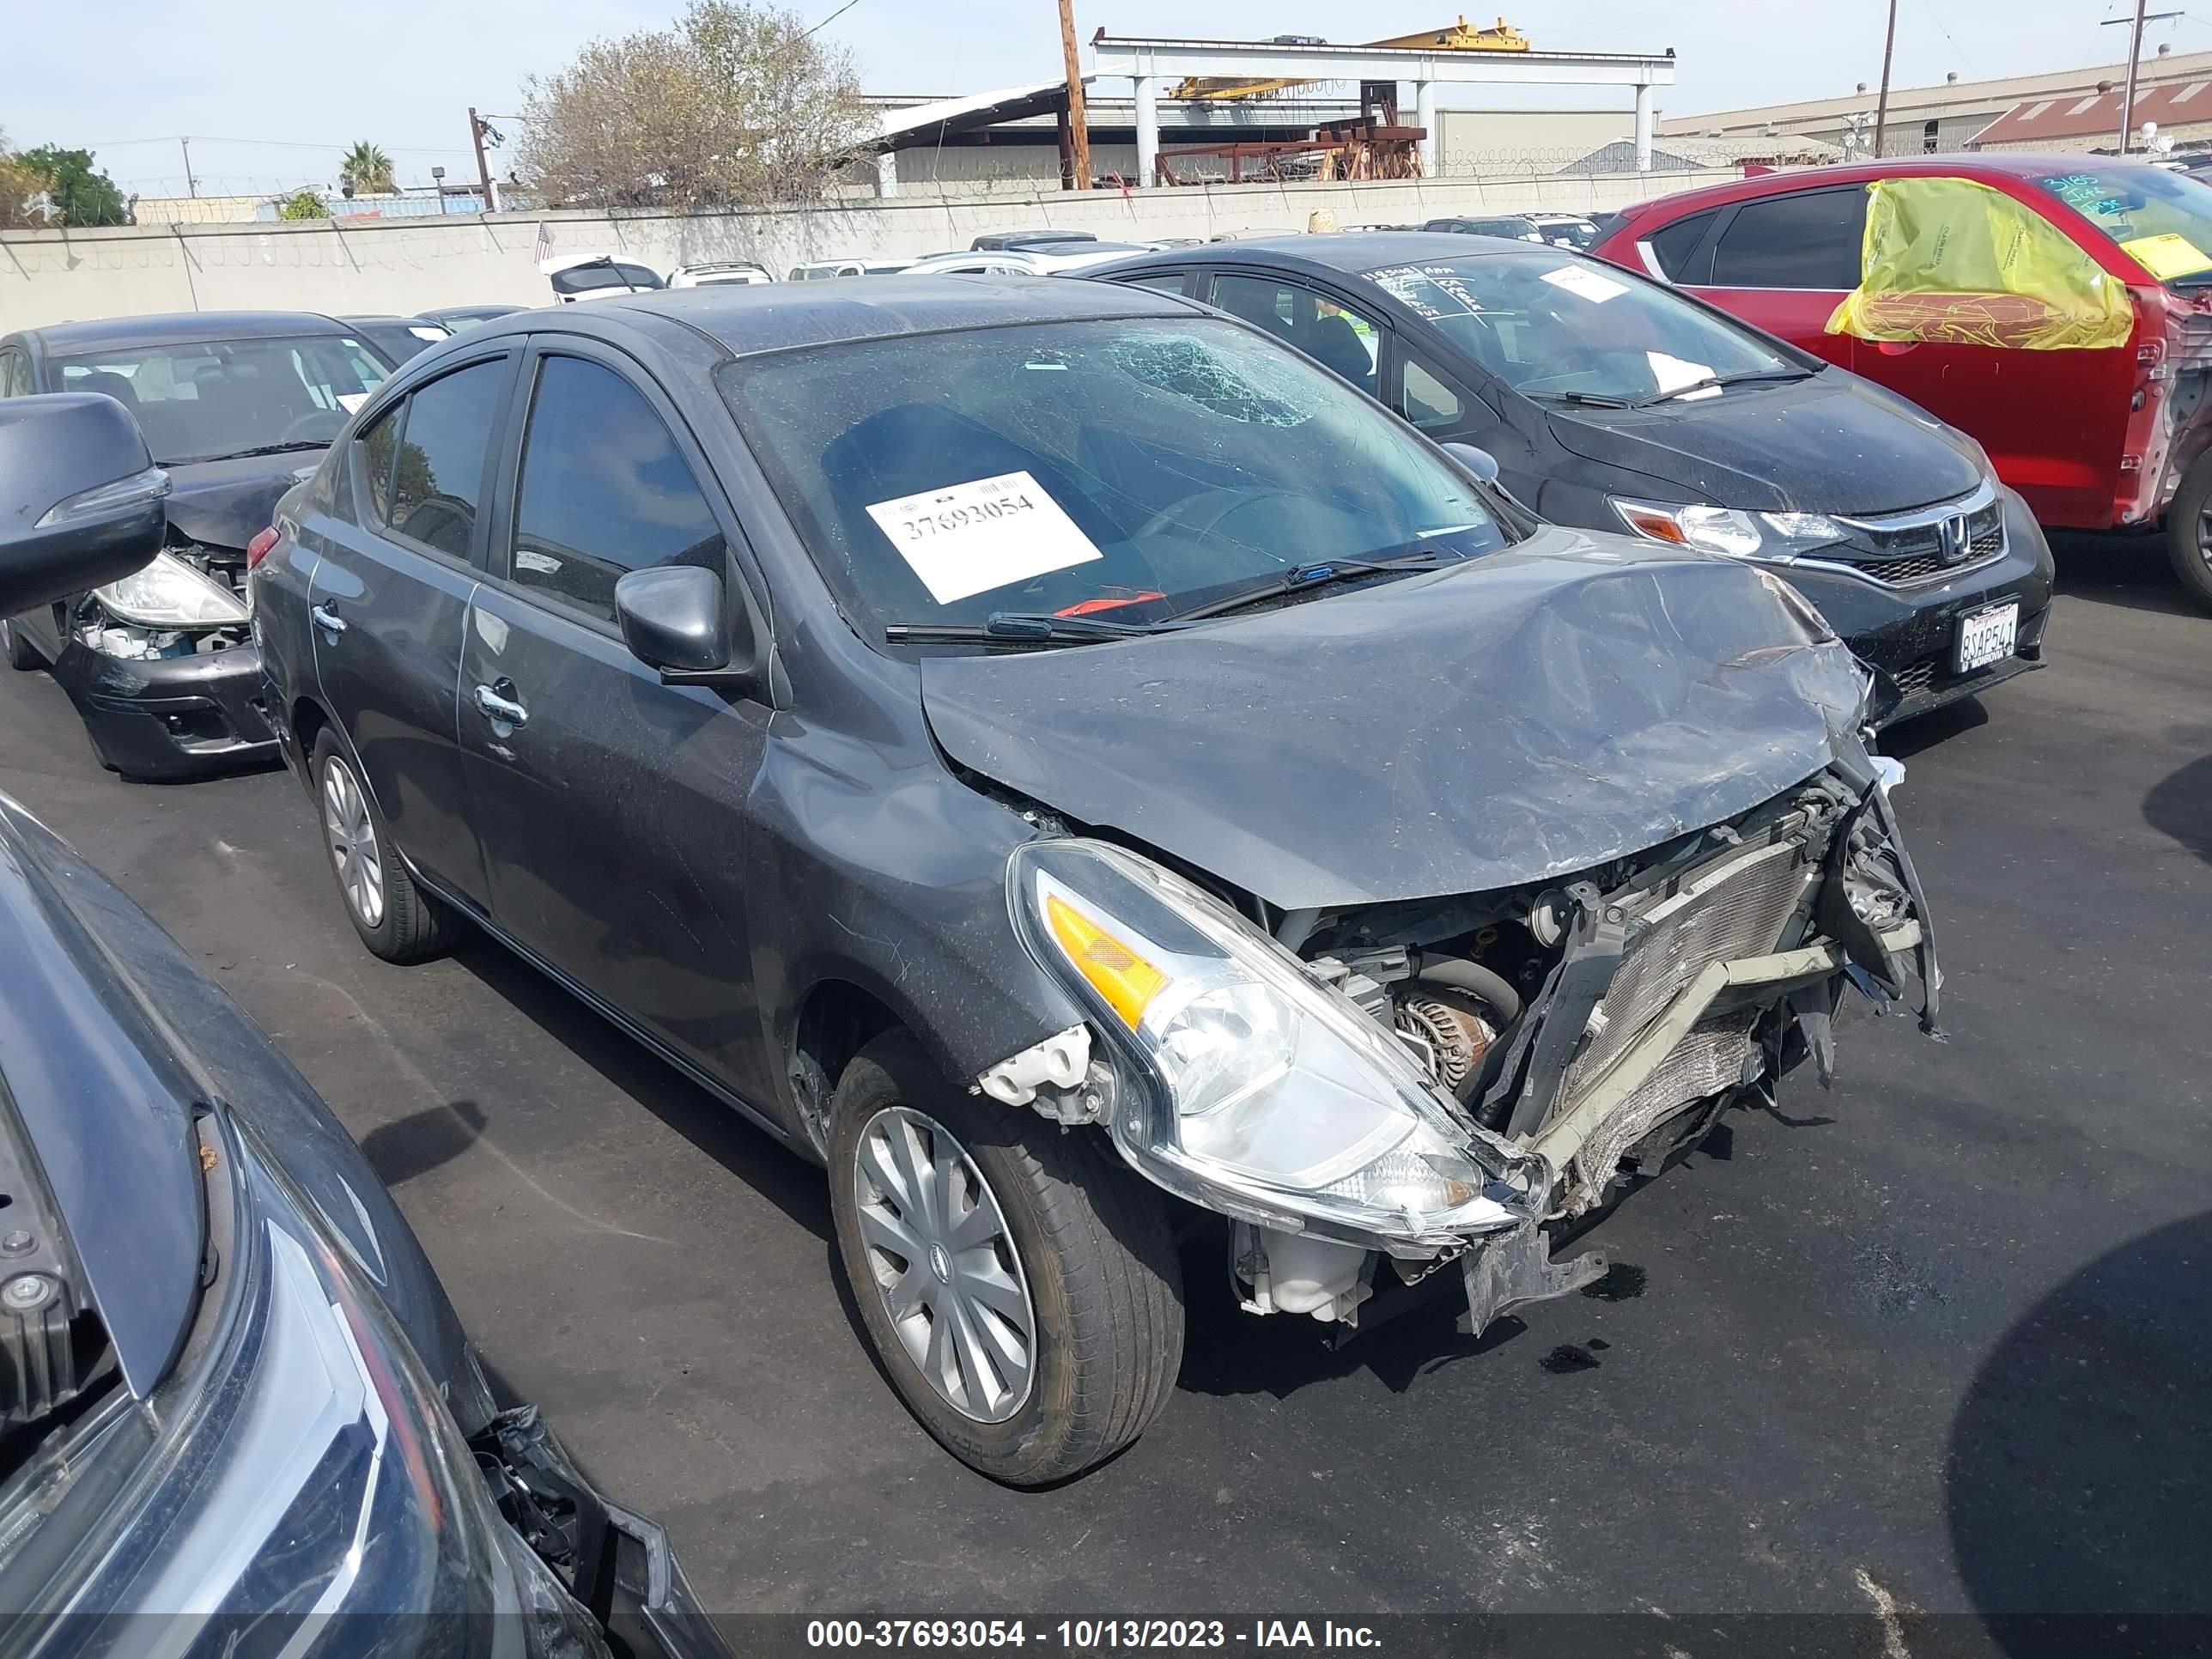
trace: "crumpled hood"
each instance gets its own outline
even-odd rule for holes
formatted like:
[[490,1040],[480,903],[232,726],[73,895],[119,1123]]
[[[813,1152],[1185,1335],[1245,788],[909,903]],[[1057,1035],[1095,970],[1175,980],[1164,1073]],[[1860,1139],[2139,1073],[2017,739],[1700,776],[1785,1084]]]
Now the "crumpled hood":
[[166,505],[170,524],[193,541],[212,546],[242,550],[255,534],[270,524],[276,501],[296,482],[295,474],[319,465],[322,452],[301,450],[275,455],[165,465],[173,486]]
[[1670,498],[1750,510],[1821,512],[1861,516],[1900,511],[1957,497],[1976,488],[1984,474],[1972,447],[1956,434],[1917,419],[1887,392],[1832,368],[1804,381],[1729,391],[1714,397],[1628,411],[1583,407],[1547,411],[1551,431],[1564,447],[1588,459],[1639,471],[1680,488]]
[[1132,836],[1286,908],[1329,907],[1489,890],[1577,871],[1741,813],[1813,774],[1855,732],[1863,679],[1854,659],[1785,585],[1757,568],[1550,526],[1518,547],[1478,562],[1157,636],[1016,653],[928,658],[921,667],[924,708],[936,738],[955,762],[1073,818]]

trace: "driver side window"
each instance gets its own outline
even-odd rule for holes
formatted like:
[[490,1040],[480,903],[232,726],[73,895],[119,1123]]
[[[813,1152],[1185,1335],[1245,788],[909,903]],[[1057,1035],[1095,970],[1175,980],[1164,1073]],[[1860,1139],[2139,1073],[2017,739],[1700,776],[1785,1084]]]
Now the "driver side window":
[[369,514],[393,533],[449,557],[465,561],[471,556],[490,441],[509,365],[504,357],[471,365],[428,383],[411,392],[404,405],[387,413],[358,441],[369,492]]

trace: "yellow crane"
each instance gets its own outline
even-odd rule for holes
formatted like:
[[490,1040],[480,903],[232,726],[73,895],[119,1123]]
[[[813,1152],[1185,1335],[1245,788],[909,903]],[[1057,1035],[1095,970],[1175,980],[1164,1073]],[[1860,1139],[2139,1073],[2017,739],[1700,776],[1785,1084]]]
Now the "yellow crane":
[[[1453,25],[1367,43],[1370,46],[1476,52],[1526,52],[1531,49],[1529,40],[1500,17],[1492,27],[1473,27],[1462,15]],[[1315,84],[1313,81],[1301,79],[1247,81],[1214,77],[1185,77],[1170,94],[1178,100],[1223,100],[1267,96],[1291,88]],[[1278,38],[1277,44],[1324,44],[1316,40],[1286,36]]]

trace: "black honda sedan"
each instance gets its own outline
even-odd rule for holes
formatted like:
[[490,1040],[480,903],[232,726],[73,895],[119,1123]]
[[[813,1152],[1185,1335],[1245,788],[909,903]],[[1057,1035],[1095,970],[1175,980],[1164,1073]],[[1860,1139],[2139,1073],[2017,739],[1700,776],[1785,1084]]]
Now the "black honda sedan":
[[1892,998],[1936,977],[1884,780],[1862,744],[1868,679],[1812,609],[1765,571],[1689,550],[1536,523],[1420,434],[1261,331],[1177,298],[1066,279],[957,276],[655,293],[496,321],[422,354],[375,394],[311,481],[281,503],[276,545],[252,574],[271,714],[317,805],[343,914],[372,952],[405,962],[438,951],[465,921],[487,929],[829,1174],[838,1249],[868,1337],[909,1408],[957,1455],[1015,1484],[1065,1479],[1131,1442],[1170,1395],[1182,1337],[1180,1233],[1214,1228],[1237,1294],[1251,1311],[1369,1325],[1417,1285],[1461,1293],[1471,1327],[1603,1272],[1597,1253],[1554,1261],[1542,1228],[1602,1206],[1625,1170],[1649,1172],[1808,1055],[1828,1066],[1830,1012],[1849,981]]
[[69,323],[0,337],[0,388],[12,392],[102,392],[131,410],[170,481],[166,538],[149,564],[124,579],[0,619],[0,641],[13,668],[48,666],[80,714],[100,763],[130,778],[173,781],[275,757],[275,738],[258,705],[261,671],[250,638],[244,581],[253,538],[269,525],[276,500],[308,470],[395,361],[333,319],[304,313],[204,313]]
[[1781,571],[1887,682],[1882,719],[1899,719],[1985,690],[2039,664],[2053,580],[2049,546],[2021,500],[1998,481],[1979,445],[1901,398],[1667,287],[1557,246],[1419,234],[1274,238],[1172,252],[1085,270],[1085,277],[1139,284],[1202,299],[1275,332],[1440,441],[1467,442],[1492,454],[1505,487],[1548,520],[1732,556]]

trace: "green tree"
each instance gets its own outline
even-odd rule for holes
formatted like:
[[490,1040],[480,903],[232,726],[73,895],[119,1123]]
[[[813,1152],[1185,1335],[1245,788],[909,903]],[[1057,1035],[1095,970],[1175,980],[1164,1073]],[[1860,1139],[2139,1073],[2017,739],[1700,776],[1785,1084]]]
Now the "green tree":
[[61,225],[74,228],[127,225],[131,222],[132,198],[127,198],[105,172],[95,169],[91,152],[46,145],[21,152],[15,161],[39,179],[54,209],[54,217]]
[[331,216],[328,209],[320,197],[312,189],[302,188],[283,200],[278,208],[278,218],[288,221],[301,221],[325,219]]
[[369,141],[359,141],[348,150],[339,167],[339,180],[356,195],[392,193],[395,189],[392,161],[388,155]]
[[0,131],[0,228],[21,228],[35,223],[31,212],[31,202],[43,192],[44,184],[10,149],[4,131]]
[[672,27],[588,44],[564,70],[526,81],[521,168],[555,205],[658,206],[684,210],[817,199],[873,131],[849,54],[809,31],[801,18],[775,6],[738,0],[695,0]]

